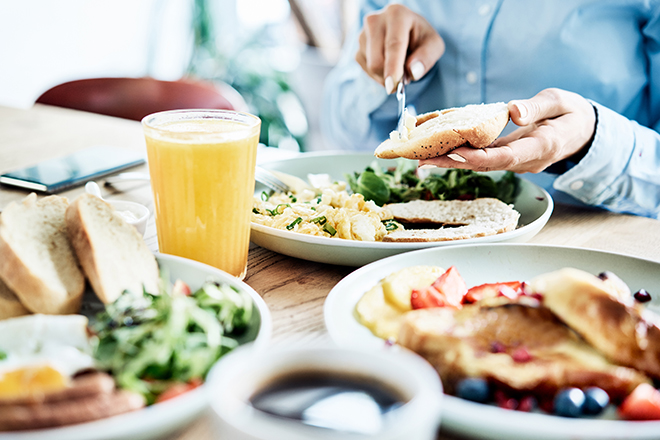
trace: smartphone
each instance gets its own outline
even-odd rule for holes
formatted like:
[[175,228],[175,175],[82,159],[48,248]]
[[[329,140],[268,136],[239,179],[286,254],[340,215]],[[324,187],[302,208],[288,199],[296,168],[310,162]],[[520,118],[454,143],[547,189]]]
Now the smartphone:
[[0,183],[47,193],[54,193],[82,185],[88,181],[135,166],[145,163],[145,155],[135,151],[109,146],[94,146],[73,153],[67,156],[44,161],[32,166],[10,172],[0,175]]

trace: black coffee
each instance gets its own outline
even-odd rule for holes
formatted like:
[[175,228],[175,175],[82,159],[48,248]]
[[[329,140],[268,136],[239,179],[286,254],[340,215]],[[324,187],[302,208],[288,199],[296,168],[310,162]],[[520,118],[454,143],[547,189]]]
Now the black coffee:
[[342,376],[319,373],[299,373],[278,378],[258,392],[250,400],[251,405],[261,411],[280,417],[295,420],[305,424],[334,430],[364,434],[373,434],[380,431],[386,414],[404,404],[405,400],[393,389],[370,378],[355,376]]

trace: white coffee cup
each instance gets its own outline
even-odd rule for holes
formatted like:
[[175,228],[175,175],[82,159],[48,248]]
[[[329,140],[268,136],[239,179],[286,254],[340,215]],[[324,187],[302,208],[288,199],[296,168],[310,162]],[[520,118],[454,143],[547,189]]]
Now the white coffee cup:
[[[436,438],[439,426],[442,397],[442,387],[437,373],[425,360],[413,353],[399,348],[374,351],[361,351],[337,348],[320,348],[295,346],[273,347],[263,350],[256,350],[249,345],[238,348],[222,358],[212,369],[207,379],[207,390],[212,411],[215,416],[218,438],[237,440],[301,440],[305,439],[332,440],[365,440],[369,439],[390,440],[431,440]],[[358,382],[375,384],[395,393],[401,401],[401,405],[375,418],[371,417],[366,425],[362,423],[358,429],[354,429],[356,420],[367,415],[343,411],[341,423],[333,428],[321,427],[288,417],[282,417],[253,407],[253,397],[280,379],[295,377],[297,375],[320,375],[327,378],[351,378]]]

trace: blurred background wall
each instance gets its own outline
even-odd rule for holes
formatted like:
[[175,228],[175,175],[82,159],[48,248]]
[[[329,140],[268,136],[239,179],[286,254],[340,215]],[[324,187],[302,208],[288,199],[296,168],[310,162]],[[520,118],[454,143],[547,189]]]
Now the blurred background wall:
[[257,114],[266,122],[263,137],[269,145],[289,149],[314,150],[335,148],[326,143],[318,131],[320,100],[323,80],[336,61],[343,41],[354,25],[359,0],[82,0],[0,0],[0,105],[27,108],[48,88],[67,81],[98,77],[152,77],[169,81],[190,77],[226,82],[238,90]]

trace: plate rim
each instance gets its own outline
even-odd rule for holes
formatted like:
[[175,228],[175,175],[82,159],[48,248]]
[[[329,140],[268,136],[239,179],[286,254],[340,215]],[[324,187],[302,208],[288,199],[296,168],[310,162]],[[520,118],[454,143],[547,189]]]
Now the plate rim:
[[[139,410],[78,424],[32,430],[0,432],[0,440],[16,440],[83,439],[87,440],[106,439],[152,438],[172,431],[196,417],[209,405],[206,382],[197,388],[167,401],[145,407]],[[167,261],[203,269],[212,272],[208,277],[214,277],[221,281],[240,288],[250,296],[260,314],[261,325],[254,341],[249,342],[256,347],[266,347],[272,338],[272,317],[269,308],[259,293],[243,281],[222,270],[201,262],[174,255],[154,252],[157,261]],[[165,430],[154,429],[169,417],[177,417],[185,407],[189,411]],[[98,432],[98,436],[89,436],[94,432]],[[136,431],[135,426],[141,426]],[[157,410],[160,414],[154,415]]]

